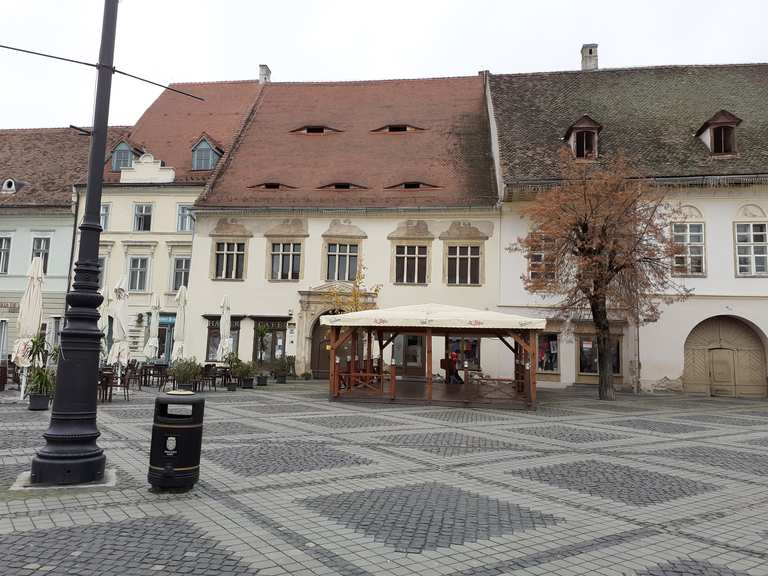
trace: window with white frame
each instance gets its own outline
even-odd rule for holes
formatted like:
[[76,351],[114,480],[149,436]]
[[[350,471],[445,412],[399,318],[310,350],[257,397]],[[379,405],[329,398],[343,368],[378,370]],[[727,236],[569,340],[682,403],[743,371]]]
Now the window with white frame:
[[136,204],[134,207],[134,231],[151,231],[152,214],[152,204]]
[[132,166],[133,156],[133,152],[130,145],[124,142],[116,147],[112,155],[112,171],[118,172],[123,168],[127,168]]
[[49,257],[51,240],[49,237],[37,237],[33,239],[32,260],[36,257],[40,257],[42,261],[43,273],[47,273],[47,269]]
[[481,258],[482,250],[480,245],[449,245],[447,253],[447,283],[450,285],[480,285],[480,280]]
[[172,289],[175,293],[182,286],[188,287],[191,264],[191,257],[188,256],[174,257]]
[[705,236],[703,223],[684,223],[672,223],[673,241],[680,246],[680,253],[675,254],[673,270],[676,275],[704,276],[705,272]]
[[395,248],[395,282],[405,284],[427,284],[427,279],[428,245],[397,245]]
[[736,244],[737,276],[760,276],[768,274],[768,235],[767,231],[768,223],[736,223]]
[[270,278],[273,280],[298,280],[300,277],[301,255],[301,244],[292,242],[271,242],[271,269]]
[[193,170],[209,170],[213,169],[219,157],[219,156],[207,140],[202,139],[193,150],[193,155],[192,160]]
[[215,242],[215,279],[243,279],[244,275],[245,251],[245,242],[230,241]]
[[0,236],[0,274],[8,274],[9,264],[10,259],[11,237],[7,236]]
[[108,229],[110,209],[110,204],[100,204],[100,224],[103,232]]
[[148,285],[149,261],[149,257],[145,256],[133,256],[129,258],[129,291],[138,292],[146,292]]
[[354,281],[357,274],[359,248],[358,244],[340,243],[327,243],[327,271],[326,278],[330,281]]
[[194,221],[192,214],[192,205],[177,205],[177,232],[189,232],[193,231]]

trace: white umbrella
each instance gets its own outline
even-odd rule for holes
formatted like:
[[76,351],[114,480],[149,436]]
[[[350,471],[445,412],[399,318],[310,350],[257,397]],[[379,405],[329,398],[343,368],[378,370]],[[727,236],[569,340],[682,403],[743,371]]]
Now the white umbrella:
[[228,296],[225,295],[222,300],[221,305],[222,312],[219,325],[220,336],[220,340],[216,356],[218,361],[223,361],[226,356],[231,352],[230,334],[231,322],[231,316],[229,300]]
[[153,299],[151,309],[152,313],[151,317],[149,333],[149,337],[144,347],[143,352],[147,359],[150,360],[157,358],[159,343],[158,335],[159,333],[159,326],[160,304],[159,299],[156,295]]
[[27,282],[24,293],[20,302],[19,313],[17,320],[17,337],[14,345],[13,362],[18,366],[24,368],[21,379],[21,398],[23,398],[26,384],[26,368],[30,366],[30,361],[28,354],[32,338],[38,335],[42,320],[42,292],[43,272],[42,261],[40,257],[34,257],[27,274]]
[[115,287],[114,291],[115,299],[112,305],[111,309],[113,320],[113,342],[109,352],[107,363],[111,365],[118,364],[118,384],[120,378],[121,368],[127,366],[129,353],[128,334],[128,301],[127,281],[124,275]]
[[99,313],[100,315],[97,326],[102,335],[100,342],[100,360],[105,362],[108,356],[107,343],[107,335],[109,323],[108,319],[109,317],[109,305],[110,299],[105,296],[99,308]]
[[187,291],[186,287],[182,285],[179,289],[175,299],[177,303],[177,311],[174,332],[174,339],[171,357],[171,361],[182,359],[184,356],[185,322],[185,310],[187,302]]

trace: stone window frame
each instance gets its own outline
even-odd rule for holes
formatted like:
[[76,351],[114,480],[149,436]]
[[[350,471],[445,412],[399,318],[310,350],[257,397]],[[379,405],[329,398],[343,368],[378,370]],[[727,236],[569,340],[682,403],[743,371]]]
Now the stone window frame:
[[[589,339],[593,341],[593,347],[597,345],[595,341],[598,335],[593,332],[582,332],[576,334],[574,339],[576,348],[575,360],[576,366],[576,373],[577,377],[599,379],[599,373],[581,372],[581,344],[583,339]],[[611,339],[617,340],[619,347],[619,372],[613,372],[612,377],[620,379],[623,377],[624,363],[623,355],[624,349],[623,334],[615,334],[611,333]]]
[[[707,238],[706,223],[702,220],[695,220],[687,221],[671,222],[671,232],[673,241],[680,244],[684,247],[684,253],[673,257],[672,268],[672,275],[675,277],[686,277],[703,278],[707,276],[707,257],[706,242]],[[690,267],[690,246],[702,247],[702,273],[691,272]],[[702,226],[702,242],[690,243],[690,224]],[[678,267],[676,262],[678,258],[685,258],[685,272],[678,272]],[[684,242],[677,242],[674,237],[684,234],[686,239]],[[676,226],[686,226],[685,232],[675,232]]]
[[340,282],[351,283],[355,280],[346,280],[328,279],[328,248],[329,244],[354,244],[358,246],[357,259],[358,270],[364,261],[363,254],[364,243],[365,237],[359,236],[323,236],[321,268],[321,277],[326,282]]
[[[191,211],[194,206],[194,203],[182,202],[176,203],[176,232],[180,234],[192,234],[194,231],[195,223],[195,219]],[[190,224],[189,229],[184,229],[180,227],[182,215],[182,209],[189,209],[185,217]]]
[[100,224],[102,227],[102,232],[108,231],[110,222],[112,203],[110,202],[103,202],[100,204],[99,217]]
[[[390,281],[393,285],[399,286],[428,287],[432,281],[432,268],[433,238],[399,238],[390,240],[391,249],[390,268]],[[426,259],[426,283],[416,282],[398,282],[396,273],[397,261],[397,246],[426,246],[427,250]]]
[[[152,270],[153,258],[151,254],[140,252],[135,253],[128,253],[126,256],[126,272],[128,283],[128,292],[132,294],[148,294],[152,293]],[[144,289],[132,289],[130,284],[131,278],[131,261],[135,258],[146,258],[147,264],[145,271],[145,284]]]
[[[152,226],[155,222],[155,210],[154,201],[142,201],[133,203],[131,232],[135,233],[146,234],[153,232]],[[137,230],[138,219],[137,221],[138,215],[137,210],[139,206],[146,206],[150,206],[150,210],[149,214],[150,222],[149,229],[145,230]]]
[[[305,237],[269,235],[265,235],[265,277],[268,282],[281,283],[296,283],[301,282],[304,278],[304,273],[307,263],[307,255],[306,250]],[[288,244],[300,244],[299,263],[299,275],[298,279],[289,278],[285,279],[277,278],[272,278],[272,244]]]
[[175,294],[179,291],[175,287],[176,274],[177,270],[176,265],[177,260],[184,259],[189,260],[189,266],[187,269],[187,288],[191,278],[192,253],[173,253],[170,258],[171,266],[169,272],[169,293]]
[[48,275],[48,269],[52,254],[53,248],[53,240],[54,234],[51,232],[32,231],[32,241],[30,262],[34,260],[36,252],[40,252],[40,250],[36,250],[35,246],[37,240],[47,240],[47,246],[43,252],[44,253],[43,264],[43,275]]
[[[486,239],[460,239],[443,239],[443,284],[449,287],[472,288],[484,287],[485,283],[485,249]],[[480,246],[479,265],[479,283],[474,284],[470,283],[464,284],[448,282],[448,270],[449,248],[453,246]]]
[[[754,246],[765,247],[766,257],[768,261],[768,221],[764,220],[749,220],[747,221],[737,221],[733,222],[734,262],[734,273],[737,278],[761,278],[768,277],[768,264],[765,272],[756,273],[754,263]],[[740,273],[739,268],[739,246],[747,246],[752,248],[749,255],[743,255],[750,257],[750,273]],[[749,234],[752,241],[745,243],[739,243],[738,239],[739,235],[738,228],[741,225],[749,225],[750,229]],[[760,225],[765,227],[765,231],[762,233],[766,238],[767,242],[753,242],[754,233],[753,229],[754,225]],[[764,256],[764,254],[759,254],[759,256]]]
[[[0,241],[3,241],[7,239],[8,243],[7,248],[3,249],[2,251],[5,255],[4,259],[0,259],[0,275],[8,275],[10,268],[14,237],[12,232],[0,231]],[[4,270],[3,267],[3,262],[4,264]]]
[[[215,282],[244,282],[248,276],[248,264],[250,249],[249,243],[250,237],[240,236],[211,236],[212,243],[210,252],[209,271],[209,279]],[[217,243],[244,243],[243,265],[242,278],[218,278],[216,275],[216,265]]]

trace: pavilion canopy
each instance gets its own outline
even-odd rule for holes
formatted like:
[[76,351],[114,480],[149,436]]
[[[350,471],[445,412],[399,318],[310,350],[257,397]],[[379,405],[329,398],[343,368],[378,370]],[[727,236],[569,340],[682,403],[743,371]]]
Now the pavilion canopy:
[[326,315],[321,317],[321,325],[345,327],[369,327],[373,326],[392,329],[399,328],[442,328],[468,330],[540,330],[546,328],[546,320],[465,307],[429,303],[425,304],[403,306],[381,309],[374,309],[335,315]]

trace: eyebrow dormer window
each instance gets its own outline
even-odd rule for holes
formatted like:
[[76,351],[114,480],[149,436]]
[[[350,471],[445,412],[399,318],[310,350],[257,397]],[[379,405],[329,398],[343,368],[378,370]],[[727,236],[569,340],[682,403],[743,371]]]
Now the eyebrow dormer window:
[[377,133],[400,133],[420,131],[425,129],[411,125],[407,124],[389,124],[371,131]]
[[341,132],[341,131],[327,126],[321,125],[308,125],[292,131],[293,133],[297,133],[317,135],[322,135]]
[[212,170],[216,164],[220,156],[216,149],[204,138],[202,138],[193,149],[192,156],[192,170]]
[[436,186],[424,182],[418,181],[406,181],[392,186],[388,186],[387,189],[416,189],[435,188]]
[[363,186],[348,182],[333,182],[335,183],[328,184],[320,187],[320,189],[350,190],[351,189],[365,189],[365,187]]
[[598,152],[598,135],[602,128],[602,126],[587,115],[584,115],[572,125],[568,129],[563,139],[569,144],[575,158],[586,160],[593,160],[597,158]]
[[736,140],[736,127],[741,123],[741,119],[726,110],[721,110],[704,123],[695,134],[709,149],[712,155],[732,155],[737,153]]

